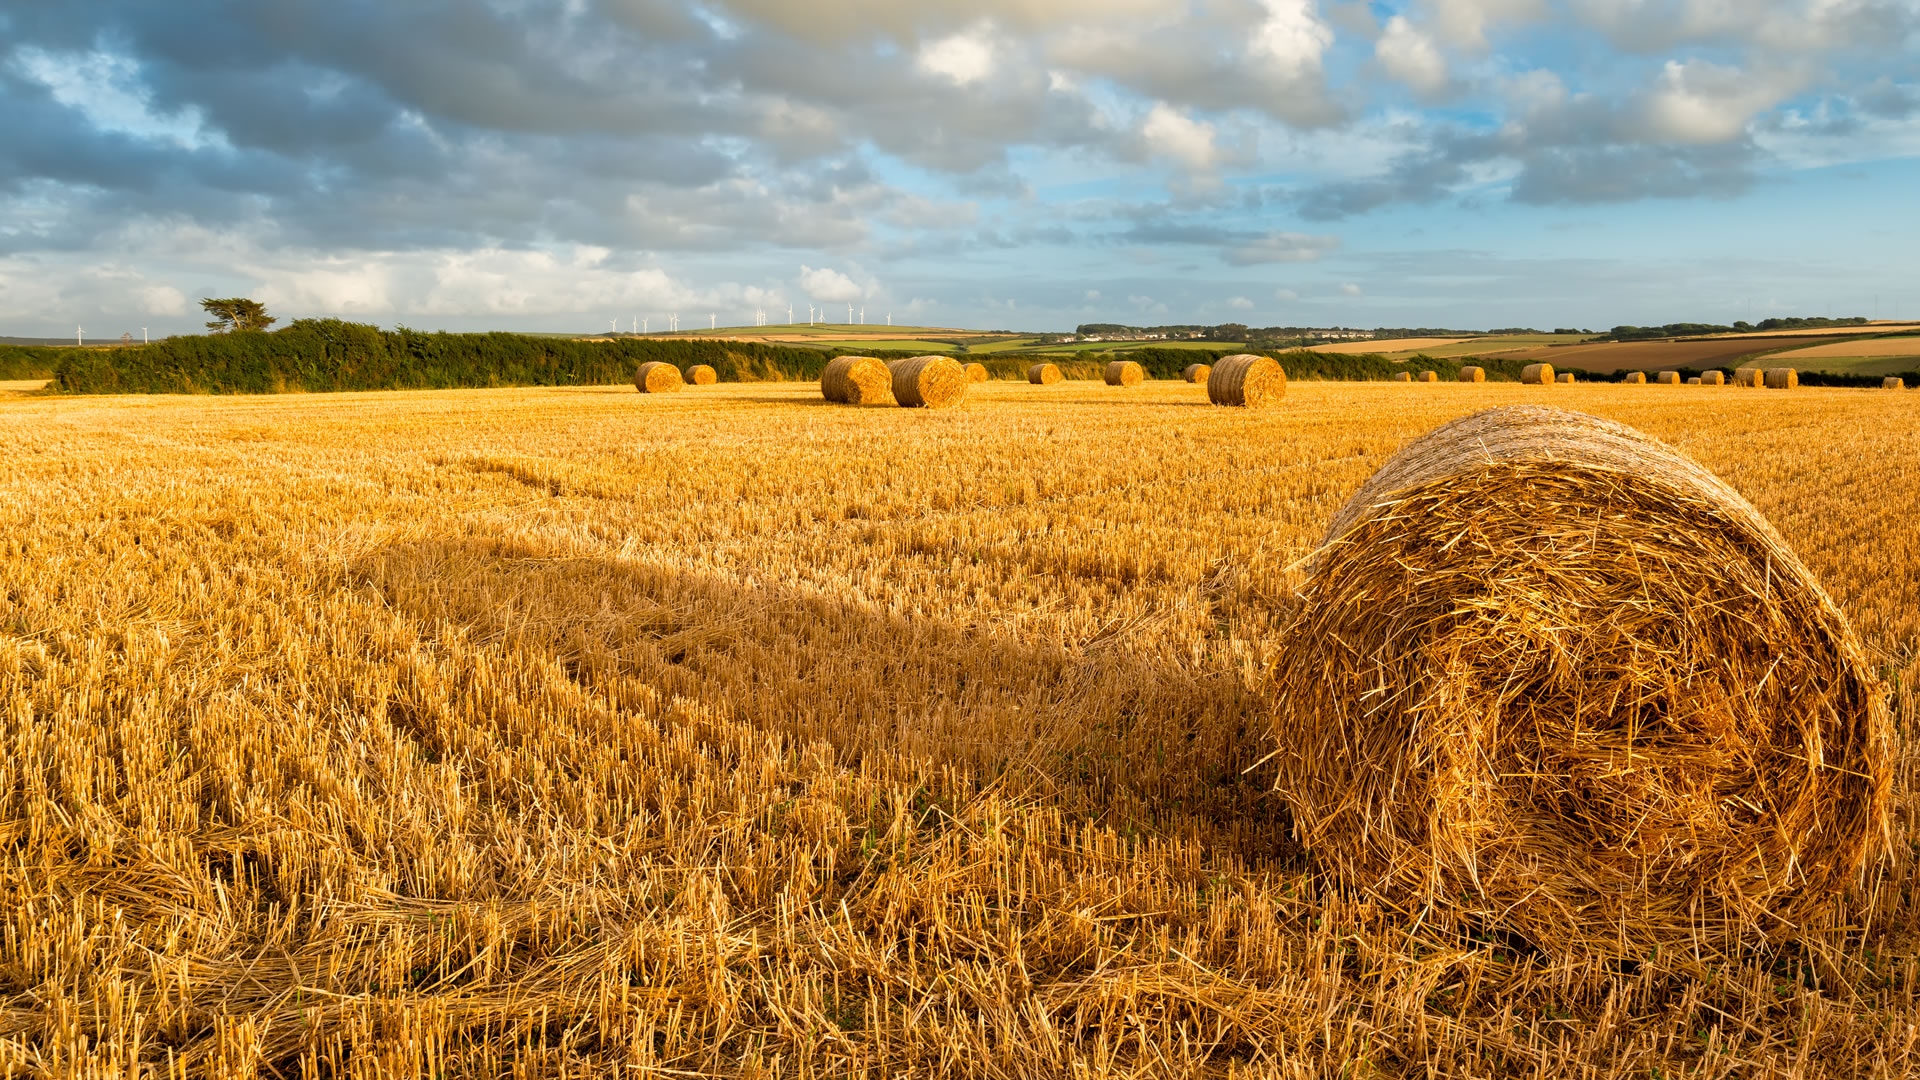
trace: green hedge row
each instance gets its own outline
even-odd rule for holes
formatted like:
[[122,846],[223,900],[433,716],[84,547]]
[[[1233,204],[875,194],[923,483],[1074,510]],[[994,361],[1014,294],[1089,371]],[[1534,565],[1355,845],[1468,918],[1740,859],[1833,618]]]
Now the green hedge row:
[[0,380],[27,380],[52,378],[60,355],[67,350],[33,346],[8,346],[0,346]]

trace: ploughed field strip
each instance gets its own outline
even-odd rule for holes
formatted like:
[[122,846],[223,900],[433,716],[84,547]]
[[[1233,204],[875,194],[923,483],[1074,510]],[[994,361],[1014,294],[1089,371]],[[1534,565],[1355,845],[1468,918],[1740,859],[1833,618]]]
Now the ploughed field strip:
[[[0,401],[0,831],[1,1059],[49,1075],[148,1067],[217,1075],[986,1075],[1911,1075],[1920,1020],[1911,797],[1920,633],[1920,442],[1907,394],[1802,388],[1791,394],[1658,394],[1628,386],[1294,384],[1265,409],[1213,408],[1200,386],[972,383],[961,409],[840,408],[815,385],[727,384],[645,395],[627,387],[233,398],[16,398]],[[1744,885],[1704,892],[1717,914],[1580,940],[1577,895],[1504,922],[1450,891],[1427,911],[1340,884],[1371,855],[1323,837],[1302,852],[1275,787],[1295,765],[1271,755],[1289,634],[1328,588],[1318,550],[1344,504],[1400,449],[1457,417],[1516,403],[1580,409],[1666,441],[1751,505],[1858,633],[1865,668],[1892,687],[1887,840],[1817,919],[1763,896],[1771,871],[1725,857]],[[1698,633],[1615,673],[1652,711],[1771,658],[1735,630],[1767,612],[1729,600],[1690,616]],[[1637,844],[1659,844],[1724,802],[1669,761],[1652,827],[1621,825],[1634,781],[1596,773],[1568,810]],[[1572,694],[1586,676],[1554,666],[1567,618],[1618,580],[1543,595],[1515,662],[1545,691]],[[1501,811],[1451,819],[1512,872],[1557,836]],[[1698,563],[1660,587],[1697,596],[1752,578],[1703,544]],[[1741,759],[1792,773],[1805,738],[1747,725]],[[1468,690],[1501,663],[1466,627],[1450,639]],[[1462,604],[1458,566],[1425,578],[1403,558],[1407,595]],[[1654,546],[1590,516],[1555,542]],[[1550,477],[1518,477],[1530,500],[1578,503]],[[1654,624],[1624,603],[1603,628],[1625,640]],[[1558,853],[1607,883],[1614,865],[1582,848]],[[1455,806],[1497,794],[1456,772]],[[1535,561],[1501,576],[1553,582],[1556,564]],[[1672,944],[1702,926],[1729,930],[1708,948]],[[1669,525],[1722,512],[1696,498]],[[1497,536],[1524,505],[1479,523]],[[1780,677],[1819,682],[1790,658]]]

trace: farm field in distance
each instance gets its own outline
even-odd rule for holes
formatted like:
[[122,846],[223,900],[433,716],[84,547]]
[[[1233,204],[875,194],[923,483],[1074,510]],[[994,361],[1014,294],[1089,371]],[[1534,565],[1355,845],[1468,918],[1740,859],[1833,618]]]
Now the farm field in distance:
[[1505,358],[1547,362],[1558,367],[1600,373],[1640,370],[1651,372],[1663,369],[1748,366],[1746,361],[1812,343],[1803,338],[1782,340],[1756,334],[1733,338],[1670,339],[1620,342],[1610,341],[1536,348],[1502,353]]
[[[1299,382],[1265,412],[1207,407],[1205,388],[1162,380],[1132,388],[982,383],[949,412],[827,406],[812,384],[730,383],[653,396],[615,387],[204,397],[0,397],[0,720],[6,737],[0,1058],[42,1075],[177,1068],[210,1075],[1061,1076],[1909,1076],[1920,1070],[1920,929],[1913,818],[1920,669],[1920,394],[1883,391]],[[1684,960],[1597,973],[1504,942],[1429,941],[1405,914],[1342,893],[1291,843],[1267,765],[1265,668],[1301,571],[1333,513],[1397,447],[1450,419],[1515,402],[1552,404],[1617,419],[1670,442],[1725,478],[1777,526],[1851,619],[1892,687],[1899,743],[1892,843],[1848,897],[1845,941],[1799,943],[1701,971]]]

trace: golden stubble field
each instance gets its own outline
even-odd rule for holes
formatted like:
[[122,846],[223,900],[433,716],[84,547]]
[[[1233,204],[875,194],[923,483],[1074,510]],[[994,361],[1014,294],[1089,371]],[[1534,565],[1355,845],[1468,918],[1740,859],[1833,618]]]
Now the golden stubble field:
[[[0,835],[0,1060],[15,1073],[116,1075],[1151,1076],[1905,1076],[1920,1040],[1910,752],[1920,660],[1920,397],[1887,392],[1591,386],[1298,384],[1268,413],[1207,408],[1201,387],[990,384],[948,413],[824,406],[811,386],[729,385],[647,397],[619,387],[296,397],[0,400]],[[1317,875],[1267,788],[1263,670],[1304,557],[1337,507],[1398,445],[1452,417],[1516,401],[1548,401],[1641,426],[1713,467],[1775,522],[1849,614],[1894,683],[1902,753],[1893,836],[1845,904],[1851,931],[1703,970],[1678,962],[1597,968],[1505,942],[1440,941]]]

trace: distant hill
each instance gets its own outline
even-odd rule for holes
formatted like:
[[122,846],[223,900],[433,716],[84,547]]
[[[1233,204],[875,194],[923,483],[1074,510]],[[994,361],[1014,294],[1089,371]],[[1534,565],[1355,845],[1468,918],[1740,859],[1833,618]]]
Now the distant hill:
[[[75,340],[71,337],[59,338],[49,338],[0,336],[0,344],[23,346],[52,346],[73,345]],[[107,344],[112,342],[96,340],[96,344]]]

